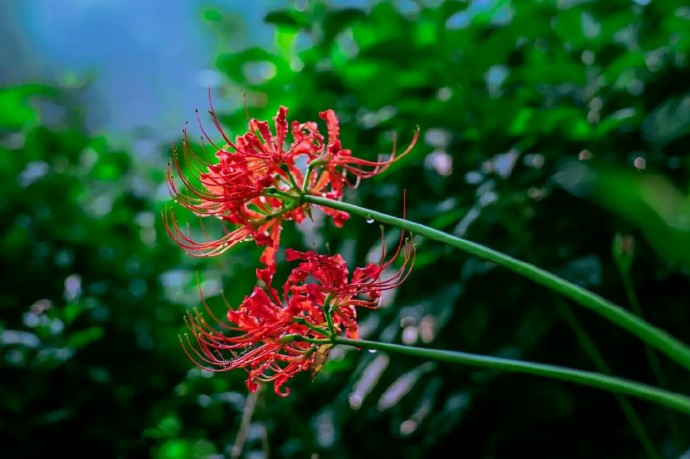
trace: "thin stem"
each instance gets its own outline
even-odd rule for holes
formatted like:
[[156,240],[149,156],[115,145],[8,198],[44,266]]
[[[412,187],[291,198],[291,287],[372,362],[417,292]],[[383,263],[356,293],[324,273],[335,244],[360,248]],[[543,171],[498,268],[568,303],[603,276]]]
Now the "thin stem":
[[[634,313],[643,318],[645,317],[634,290],[633,284],[631,279],[629,273],[621,271],[621,274],[626,295]],[[658,384],[663,387],[667,387],[668,385],[666,378],[662,370],[660,362],[656,353],[649,346],[645,346],[648,361]]]
[[[556,305],[560,312],[575,334],[580,344],[593,362],[599,371],[605,374],[613,374],[610,368],[587,332],[582,326],[577,318],[561,298],[557,296],[556,301]],[[617,393],[612,394],[616,399],[629,423],[636,434],[646,452],[647,456],[652,459],[660,459],[658,455],[644,425],[639,416],[630,402],[626,397]]]
[[266,189],[263,194],[265,196],[273,197],[280,196],[293,200],[297,197],[295,195],[279,189],[279,188],[272,187]]
[[333,337],[332,343],[398,353],[420,358],[493,369],[504,371],[529,374],[557,379],[598,388],[615,393],[626,394],[674,409],[690,415],[690,397],[654,387],[649,385],[599,373],[577,370],[559,366],[453,351],[429,349],[363,340],[356,340],[340,337]]
[[333,308],[331,303],[333,295],[329,294],[324,301],[324,314],[326,318],[327,322],[328,329],[332,337],[336,334],[332,316]]
[[270,214],[265,217],[264,218],[262,223],[270,220],[275,219],[299,207],[299,201],[293,200],[294,201],[290,203],[286,206],[275,213],[274,214]]
[[239,459],[242,454],[251,422],[253,416],[255,411],[257,399],[262,390],[262,385],[258,385],[256,392],[250,393],[246,400],[240,427],[231,450],[231,459]]
[[[280,339],[280,343],[287,343],[291,341],[302,341],[318,345],[328,344],[330,341],[330,339],[322,339],[310,338],[296,333],[292,334],[283,335]],[[321,333],[324,331],[316,329]]]
[[[572,311],[570,307],[562,297],[557,295],[553,295],[555,304],[561,315],[574,333],[578,341],[585,352],[594,363],[598,372],[611,375],[612,371],[600,351],[587,331],[581,324],[576,316]],[[653,459],[660,459],[652,441],[649,436],[644,424],[631,403],[626,396],[614,393],[613,396],[615,398],[632,429],[635,433],[646,453],[648,458]],[[512,224],[510,220],[505,220],[504,225],[514,239],[523,243],[525,242],[524,232]],[[668,411],[670,416],[674,414],[672,411]],[[662,386],[663,390],[668,387]]]
[[567,297],[601,315],[660,351],[686,368],[690,370],[690,347],[661,329],[650,324],[636,315],[581,287],[531,264],[514,258],[480,244],[463,239],[424,225],[351,204],[311,195],[302,195],[303,201],[343,211],[369,219],[373,219],[449,245],[507,268],[533,281]]
[[[310,183],[310,178],[311,174],[315,167],[322,165],[324,161],[318,161],[318,160],[310,163],[307,167],[304,177],[303,184],[301,190],[301,194],[306,194],[308,187]],[[318,181],[318,175],[317,178]]]
[[[644,318],[645,316],[636,294],[630,272],[631,271],[618,268],[621,275],[625,292],[632,309],[638,316]],[[668,388],[668,383],[661,366],[661,363],[656,352],[650,346],[645,346],[645,351],[647,359],[658,385],[663,388]],[[673,437],[678,445],[683,444],[680,440],[682,436],[674,414],[669,412],[668,415],[670,427],[673,433]]]
[[297,190],[301,190],[300,186],[297,183],[289,168],[286,163],[281,163],[279,166],[286,174],[288,177],[290,183],[296,191]]

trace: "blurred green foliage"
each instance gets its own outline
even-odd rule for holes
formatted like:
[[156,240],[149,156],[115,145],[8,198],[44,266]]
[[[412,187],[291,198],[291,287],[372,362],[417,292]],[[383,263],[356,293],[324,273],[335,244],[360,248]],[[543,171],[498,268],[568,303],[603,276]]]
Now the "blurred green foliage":
[[[424,362],[401,356],[336,348],[313,384],[306,374],[291,381],[292,395],[280,399],[269,389],[248,397],[241,372],[211,375],[193,368],[176,343],[185,308],[200,304],[199,287],[212,308],[222,312],[221,288],[231,304],[237,304],[255,283],[256,249],[245,247],[213,260],[191,260],[169,242],[158,215],[165,204],[164,169],[168,147],[161,147],[160,169],[149,170],[136,162],[137,151],[113,151],[107,139],[86,133],[67,95],[38,85],[0,90],[0,164],[2,168],[2,317],[0,321],[0,428],[9,457],[89,454],[95,457],[213,458],[220,457],[436,457],[450,451],[461,457],[648,458],[618,401],[608,393],[531,377]],[[280,104],[289,107],[289,120],[318,120],[317,113],[332,107],[340,118],[342,144],[366,159],[406,146],[418,125],[423,135],[412,154],[346,197],[348,201],[398,215],[402,213],[402,191],[407,190],[407,218],[471,239],[562,275],[626,307],[639,303],[648,320],[690,343],[688,297],[690,250],[688,216],[690,113],[690,8],[682,0],[586,2],[569,1],[375,2],[361,8],[338,8],[317,0],[302,7],[271,12],[265,19],[275,26],[275,48],[228,51],[218,56],[217,67],[228,79],[215,98],[239,99],[244,91],[250,116],[270,120]],[[419,240],[414,273],[381,310],[362,314],[362,335],[370,339],[497,355],[599,370],[588,338],[615,374],[688,393],[690,376],[665,359],[656,374],[642,344],[619,330],[511,273],[429,241]],[[340,231],[316,214],[313,226],[284,230],[283,245],[343,253],[352,266],[361,265],[380,243],[380,230],[355,217]],[[678,458],[690,447],[690,420],[642,402],[631,401],[659,457]],[[243,109],[221,116],[229,134],[242,134],[247,128]],[[218,28],[226,23],[224,11],[208,10],[203,16]],[[58,123],[47,116],[58,108]]]

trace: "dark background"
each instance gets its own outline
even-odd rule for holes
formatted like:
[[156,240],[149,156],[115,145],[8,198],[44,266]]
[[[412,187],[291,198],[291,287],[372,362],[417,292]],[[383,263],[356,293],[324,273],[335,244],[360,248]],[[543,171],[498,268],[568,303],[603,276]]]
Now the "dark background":
[[[280,104],[289,107],[289,120],[318,121],[318,112],[332,107],[340,119],[343,144],[364,159],[391,151],[394,133],[399,146],[406,145],[418,125],[422,136],[413,152],[386,172],[346,195],[345,201],[400,215],[403,189],[407,190],[407,218],[465,237],[552,271],[645,316],[647,320],[689,343],[690,202],[687,198],[690,163],[690,9],[685,1],[488,1],[300,2],[292,9],[267,1],[264,9],[200,4],[186,12],[186,27],[174,20],[181,12],[126,4],[79,17],[98,31],[129,17],[130,32],[104,38],[99,58],[124,64],[126,77],[119,89],[109,83],[118,64],[95,71],[53,65],[30,41],[41,35],[21,20],[34,11],[15,1],[3,5],[4,34],[19,46],[4,45],[0,101],[0,264],[0,429],[2,457],[203,458],[261,458],[437,457],[446,451],[463,458],[686,458],[690,447],[690,419],[652,404],[562,382],[336,347],[314,383],[306,373],[290,381],[291,396],[279,399],[270,387],[248,397],[243,371],[211,375],[196,369],[178,346],[185,311],[200,304],[199,287],[212,306],[222,311],[221,289],[234,306],[253,288],[258,251],[248,244],[215,259],[191,259],[166,238],[160,214],[171,202],[163,185],[171,143],[179,143],[182,124],[207,106],[206,88],[210,86],[228,133],[246,132],[245,99],[250,116],[271,120]],[[510,272],[420,237],[415,270],[380,311],[362,313],[362,335],[368,339],[516,358],[605,372],[686,393],[690,392],[689,374],[605,320]],[[342,253],[352,267],[363,264],[379,242],[379,229],[354,216],[341,231],[316,215],[314,226],[286,227],[283,246]],[[154,58],[119,62],[114,50],[137,33],[148,38]],[[53,60],[91,42],[79,36],[50,52]],[[171,71],[182,84],[152,76]],[[178,39],[160,40],[164,32]]]

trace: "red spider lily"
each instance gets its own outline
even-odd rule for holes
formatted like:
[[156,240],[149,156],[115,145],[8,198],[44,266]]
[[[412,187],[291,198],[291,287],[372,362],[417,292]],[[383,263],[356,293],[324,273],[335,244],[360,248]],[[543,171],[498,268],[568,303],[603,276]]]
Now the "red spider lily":
[[[410,242],[405,243],[402,235],[394,255],[386,261],[385,244],[382,244],[381,263],[369,263],[363,267],[356,267],[348,281],[348,270],[344,259],[339,255],[330,256],[318,254],[312,251],[301,252],[288,248],[285,252],[287,261],[303,260],[298,266],[293,269],[284,287],[292,292],[299,290],[316,291],[320,294],[326,294],[331,296],[334,313],[343,313],[345,318],[355,320],[355,307],[362,307],[373,309],[378,308],[381,292],[398,287],[404,282],[411,271],[415,254],[414,245]],[[380,279],[382,275],[398,257],[401,251],[405,252],[402,266],[392,275],[384,280]],[[358,339],[356,328],[348,329],[348,337]],[[310,276],[316,280],[317,284],[301,284]],[[287,289],[283,292],[287,296]]]
[[[224,231],[220,237],[209,236],[202,224],[200,240],[181,228],[172,210],[164,215],[167,234],[192,256],[211,256],[223,253],[242,241],[253,240],[260,246],[266,246],[262,259],[269,265],[275,262],[275,251],[279,245],[282,221],[291,220],[300,223],[311,212],[308,204],[301,201],[301,194],[317,195],[336,200],[342,199],[345,186],[356,188],[360,179],[375,176],[410,151],[418,139],[418,131],[410,145],[403,153],[396,155],[395,149],[387,159],[380,161],[369,161],[353,157],[350,150],[343,149],[340,142],[338,121],[332,109],[319,114],[327,123],[328,137],[327,145],[314,122],[301,123],[293,121],[290,130],[287,118],[288,109],[281,106],[275,118],[275,135],[271,132],[268,122],[250,119],[248,132],[231,141],[222,128],[213,108],[209,91],[210,115],[223,141],[221,145],[214,143],[203,127],[198,115],[204,153],[208,143],[215,151],[215,160],[204,159],[192,149],[185,126],[183,131],[182,154],[174,149],[173,160],[169,166],[167,183],[171,194],[177,202],[200,217],[214,216],[221,220]],[[334,219],[335,226],[341,227],[349,217],[348,213],[322,206],[323,211]],[[293,142],[286,147],[288,131],[292,134]],[[182,189],[176,182],[176,176],[182,182]]]
[[276,393],[285,396],[289,394],[289,389],[281,390],[286,381],[296,373],[308,369],[311,365],[314,349],[310,343],[304,341],[292,340],[284,342],[280,338],[293,334],[308,336],[314,332],[305,325],[296,323],[292,312],[272,300],[265,291],[257,287],[251,295],[247,296],[237,310],[229,310],[228,315],[229,325],[224,324],[211,314],[215,322],[221,326],[221,333],[207,323],[201,314],[194,315],[188,314],[187,323],[198,344],[197,348],[188,342],[184,347],[187,353],[200,367],[210,371],[227,371],[237,368],[245,368],[249,374],[246,382],[248,389],[252,392],[256,390],[258,382],[273,382]]
[[[318,114],[322,119],[326,121],[328,133],[328,144],[315,161],[323,165],[323,170],[315,169],[314,176],[307,178],[311,181],[309,189],[316,193],[321,192],[328,185],[330,190],[329,194],[335,199],[342,197],[344,186],[356,189],[360,180],[370,178],[384,171],[392,164],[410,152],[418,140],[419,130],[417,129],[407,149],[398,155],[395,146],[388,158],[377,161],[371,161],[353,157],[350,149],[343,149],[339,136],[340,129],[338,120],[333,110],[327,110]],[[352,182],[348,175],[353,175],[356,181]]]
[[[358,338],[356,307],[376,308],[381,291],[395,288],[405,280],[413,264],[414,248],[411,243],[400,243],[393,257],[378,264],[369,263],[363,268],[356,268],[350,277],[344,258],[339,255],[329,256],[286,249],[287,261],[302,260],[292,271],[283,286],[282,297],[276,289],[270,286],[275,269],[271,266],[257,271],[257,277],[267,285],[263,288],[255,287],[253,292],[244,299],[237,309],[228,308],[226,324],[222,322],[206,307],[217,326],[209,324],[201,314],[188,313],[187,324],[198,345],[194,347],[189,336],[183,344],[186,352],[198,366],[211,371],[227,371],[243,367],[249,374],[246,383],[250,391],[256,390],[257,382],[273,382],[277,395],[287,396],[290,389],[282,387],[290,378],[301,371],[311,370],[313,378],[327,358],[331,336],[343,334],[354,339]],[[382,272],[389,267],[403,249],[405,253],[403,266],[390,278],[381,281]]]
[[[183,132],[183,157],[174,149],[173,161],[169,164],[168,183],[170,192],[177,202],[200,216],[215,216],[226,224],[224,234],[219,238],[208,237],[202,225],[202,232],[206,240],[199,241],[180,228],[172,210],[165,221],[168,234],[188,253],[195,256],[212,256],[225,252],[240,242],[253,239],[258,245],[267,247],[262,258],[269,264],[274,263],[274,253],[279,243],[282,220],[294,220],[300,223],[304,218],[304,211],[298,204],[299,197],[292,189],[295,177],[300,178],[302,174],[295,165],[296,157],[305,154],[305,148],[284,151],[283,146],[288,128],[286,117],[287,109],[281,106],[275,118],[276,136],[272,136],[267,122],[260,122],[254,119],[249,121],[250,132],[238,137],[233,143],[222,130],[211,104],[211,115],[214,123],[225,143],[222,147],[214,144],[199,121],[204,137],[216,151],[215,155],[218,162],[212,163],[201,158],[192,148],[185,128]],[[270,193],[275,190],[292,192],[293,198],[277,197]],[[175,181],[175,176],[179,177],[185,189],[180,191]]]

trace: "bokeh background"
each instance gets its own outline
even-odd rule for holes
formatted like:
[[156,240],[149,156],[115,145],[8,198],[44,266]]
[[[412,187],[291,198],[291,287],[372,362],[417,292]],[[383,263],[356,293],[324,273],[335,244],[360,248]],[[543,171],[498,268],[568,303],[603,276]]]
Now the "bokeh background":
[[[257,119],[271,119],[280,104],[289,107],[290,120],[318,120],[318,112],[332,107],[340,118],[343,143],[361,157],[373,158],[409,141],[417,125],[423,135],[411,155],[345,197],[347,201],[399,216],[406,189],[408,218],[478,242],[550,270],[636,312],[686,342],[690,342],[690,8],[685,0],[564,0],[211,2],[6,0],[0,3],[0,236],[0,432],[2,457],[197,458],[422,458],[446,455],[467,458],[690,458],[690,419],[661,407],[591,389],[538,378],[422,361],[404,356],[336,348],[314,383],[306,373],[291,380],[291,396],[278,398],[270,387],[248,395],[242,372],[211,375],[194,367],[178,345],[185,311],[200,304],[199,289],[213,307],[222,312],[221,292],[236,305],[254,286],[257,250],[247,245],[215,259],[192,259],[167,239],[160,213],[172,204],[163,182],[172,144],[179,143],[183,124],[207,108],[208,87],[229,134],[246,132],[245,107]],[[414,272],[381,310],[362,314],[362,335],[369,339],[531,360],[605,372],[689,393],[690,375],[601,318],[505,270],[421,238]],[[340,231],[316,214],[314,224],[285,230],[285,246],[342,253],[354,268],[378,252],[380,229],[354,217]]]

